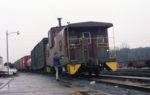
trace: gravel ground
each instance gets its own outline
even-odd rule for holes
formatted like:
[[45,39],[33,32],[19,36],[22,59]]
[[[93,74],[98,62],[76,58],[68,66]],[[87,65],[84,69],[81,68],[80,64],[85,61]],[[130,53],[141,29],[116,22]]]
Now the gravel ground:
[[[150,95],[150,93],[146,92],[139,91],[130,89],[123,88],[116,85],[117,86],[106,85],[108,84],[96,83],[95,81],[91,81],[81,80],[76,79],[74,80],[66,80],[69,81],[71,83],[72,83],[73,86],[77,88],[79,92],[81,92],[81,95]],[[84,94],[82,94],[83,91]]]

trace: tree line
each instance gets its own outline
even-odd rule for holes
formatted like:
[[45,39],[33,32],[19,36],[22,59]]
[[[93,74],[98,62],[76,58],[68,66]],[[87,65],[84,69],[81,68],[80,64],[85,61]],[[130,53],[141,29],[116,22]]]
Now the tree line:
[[129,47],[125,47],[123,48],[110,51],[110,55],[111,57],[114,56],[112,57],[116,56],[115,57],[119,63],[125,63],[131,61],[146,60],[150,60],[150,47],[146,47],[142,48],[144,47],[134,48],[130,49]]

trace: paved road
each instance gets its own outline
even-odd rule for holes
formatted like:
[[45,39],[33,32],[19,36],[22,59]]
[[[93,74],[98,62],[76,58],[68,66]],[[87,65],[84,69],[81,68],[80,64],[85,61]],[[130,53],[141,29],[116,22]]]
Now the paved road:
[[9,84],[4,87],[0,89],[0,95],[73,95],[74,91],[72,88],[63,86],[63,85],[58,82],[53,78],[55,77],[51,77],[39,74],[24,73],[20,73],[18,76],[14,77],[14,78]]
[[0,77],[0,89],[2,88],[6,85],[8,84],[6,83],[12,82],[10,81],[14,78],[10,77]]

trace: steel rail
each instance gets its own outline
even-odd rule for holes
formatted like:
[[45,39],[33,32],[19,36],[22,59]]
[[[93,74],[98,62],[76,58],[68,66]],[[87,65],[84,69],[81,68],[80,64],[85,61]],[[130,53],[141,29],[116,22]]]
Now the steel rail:
[[[115,86],[121,87],[129,89],[138,90],[139,91],[150,92],[150,84],[145,84],[142,82],[137,83],[136,81],[134,84],[133,79],[134,78],[125,78],[124,81],[122,79],[124,78],[122,77],[121,76],[119,81],[119,76],[118,78],[117,76],[115,81],[115,77],[109,77],[105,78],[107,77],[97,78],[93,78],[79,77],[79,79],[91,81],[96,81],[96,83],[102,83]],[[132,79],[132,83],[129,83],[130,79]],[[139,79],[139,80],[143,80],[144,81],[144,79]],[[138,80],[137,78],[134,80]],[[129,79],[128,80],[128,81],[125,80]],[[147,80],[148,79],[145,80],[146,82]]]

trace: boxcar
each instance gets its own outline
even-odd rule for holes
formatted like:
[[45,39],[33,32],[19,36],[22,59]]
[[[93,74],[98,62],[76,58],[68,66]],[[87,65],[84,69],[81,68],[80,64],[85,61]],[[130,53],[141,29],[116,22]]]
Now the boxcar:
[[43,38],[33,49],[31,52],[31,69],[34,70],[44,70],[46,66],[46,51],[45,53],[46,49],[46,46],[48,42],[48,38]]
[[28,64],[29,66],[28,61],[29,60],[31,59],[30,55],[25,55],[27,56],[24,56],[15,62],[14,63],[17,69],[23,71],[27,71],[29,69]]

